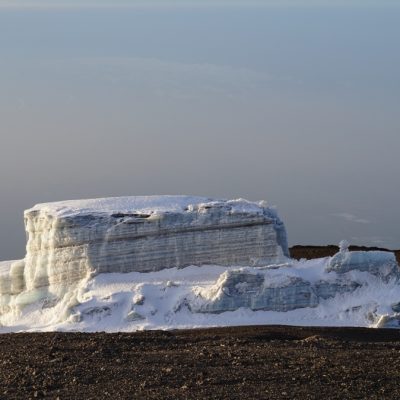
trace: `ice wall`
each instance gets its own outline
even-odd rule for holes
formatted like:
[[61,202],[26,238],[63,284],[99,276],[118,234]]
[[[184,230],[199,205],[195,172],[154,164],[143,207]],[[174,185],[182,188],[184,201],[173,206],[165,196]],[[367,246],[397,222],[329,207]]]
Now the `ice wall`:
[[26,258],[15,269],[13,284],[4,284],[16,289],[7,289],[9,293],[59,285],[68,286],[88,276],[111,272],[149,272],[174,267],[181,268],[190,265],[214,264],[219,265],[253,265],[277,262],[288,255],[288,251],[285,228],[275,211],[262,203],[253,203],[242,199],[229,201],[187,196],[143,196],[71,201],[40,204],[25,212],[25,224],[28,237]]
[[[368,302],[359,295],[362,290],[382,290],[376,288],[393,285],[397,297],[399,293],[400,271],[393,252],[350,252],[346,250],[339,252],[330,259],[317,259],[313,268],[313,261],[305,262],[303,268],[301,263],[297,264],[287,264],[257,268],[242,268],[224,272],[211,287],[195,289],[194,296],[189,296],[186,301],[190,311],[204,313],[223,313],[229,311],[234,311],[240,308],[247,308],[253,311],[263,310],[267,311],[282,312],[305,308],[313,308],[317,307],[326,300],[342,295],[349,294],[356,301],[358,296],[361,304]],[[400,303],[396,303],[390,312],[399,327],[400,315]]]
[[268,310],[282,312],[293,310],[306,307],[316,307],[318,303],[318,298],[313,288],[310,283],[298,277],[290,277],[283,274],[280,277],[280,282],[268,282],[264,273],[258,273],[236,270],[223,273],[214,286],[210,289],[200,291],[196,294],[206,300],[204,302],[194,301],[192,305],[189,302],[189,306],[193,312],[214,313],[219,313],[236,310],[241,307],[248,308],[254,311],[261,310]]

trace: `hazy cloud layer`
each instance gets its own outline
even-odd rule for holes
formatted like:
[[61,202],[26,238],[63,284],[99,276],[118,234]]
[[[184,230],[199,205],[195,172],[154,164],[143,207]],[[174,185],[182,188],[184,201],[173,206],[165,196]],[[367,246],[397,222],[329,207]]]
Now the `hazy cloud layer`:
[[400,247],[398,204],[400,193],[397,183],[400,170],[399,156],[400,53],[396,51],[400,34],[400,13],[392,9],[309,8],[305,9],[262,9],[230,7],[168,10],[156,7],[148,10],[92,9],[0,12],[0,124],[0,259],[23,257],[25,240],[22,211],[38,202],[76,198],[150,194],[194,194],[227,198],[242,197],[276,204],[287,225],[290,243],[336,244],[343,238],[366,245],[382,239],[382,246]]

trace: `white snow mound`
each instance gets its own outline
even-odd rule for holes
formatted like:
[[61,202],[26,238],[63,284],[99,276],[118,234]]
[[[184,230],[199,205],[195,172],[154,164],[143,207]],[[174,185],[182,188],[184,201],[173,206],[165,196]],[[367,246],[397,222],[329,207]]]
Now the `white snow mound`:
[[[399,327],[399,314],[395,310],[400,311],[400,287],[397,270],[393,270],[391,275],[385,277],[356,269],[342,274],[332,271],[328,273],[331,257],[307,261],[292,261],[282,265],[272,265],[261,268],[254,267],[192,266],[181,269],[173,268],[147,273],[106,273],[84,279],[71,291],[50,293],[40,299],[22,307],[9,307],[0,317],[0,332],[35,331],[105,331],[109,332],[153,329],[197,328],[201,327],[270,324],[342,326]],[[312,293],[311,297],[301,298],[302,294]],[[279,296],[271,302],[271,293]],[[278,310],[287,307],[285,311],[274,311],[274,307]]]

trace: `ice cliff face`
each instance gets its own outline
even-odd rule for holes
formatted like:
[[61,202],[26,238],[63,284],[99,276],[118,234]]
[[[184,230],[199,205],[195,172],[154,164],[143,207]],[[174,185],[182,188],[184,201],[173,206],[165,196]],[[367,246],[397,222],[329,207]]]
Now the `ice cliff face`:
[[366,288],[372,284],[384,285],[390,282],[399,284],[400,273],[394,253],[378,251],[364,252],[350,252],[343,249],[317,269],[309,267],[307,269],[297,268],[292,264],[279,265],[263,267],[257,270],[245,268],[227,271],[221,275],[214,285],[206,289],[201,288],[195,291],[195,296],[189,297],[188,306],[193,312],[210,313],[218,313],[237,310],[242,307],[248,308],[254,311],[261,310],[280,312],[294,310],[302,308],[312,308],[316,307],[326,300],[337,296],[356,292],[360,288]]
[[[190,309],[195,312],[212,313],[218,313],[237,310],[242,307],[248,308],[254,311],[259,310],[266,310],[284,312],[305,307],[315,307],[318,303],[318,298],[310,283],[298,277],[290,277],[283,275],[279,276],[278,282],[268,279],[264,273],[256,273],[253,271],[234,270],[225,272],[211,289],[196,291],[196,299],[191,306],[189,302]],[[202,303],[197,296],[206,300]]]
[[276,262],[288,256],[287,240],[284,226],[274,210],[261,203],[253,203],[242,199],[229,201],[187,196],[141,196],[131,197],[70,201],[40,204],[25,212],[25,224],[28,237],[27,252],[25,260],[12,263],[8,273],[3,273],[0,290],[3,295],[15,295],[24,291],[33,291],[40,288],[69,287],[83,278],[109,272],[146,272],[175,267],[181,268],[192,264],[245,265]]

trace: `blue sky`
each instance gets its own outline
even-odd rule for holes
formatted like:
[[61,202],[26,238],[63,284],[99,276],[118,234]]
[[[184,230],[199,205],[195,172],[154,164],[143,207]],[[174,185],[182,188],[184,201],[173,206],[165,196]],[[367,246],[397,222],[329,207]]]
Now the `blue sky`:
[[398,184],[400,132],[400,53],[397,49],[400,35],[400,10],[394,6],[398,2],[304,2],[277,7],[239,2],[203,2],[200,8],[169,2],[143,7],[116,7],[115,3],[66,1],[48,3],[31,1],[0,1],[0,5],[16,4],[20,7],[0,7],[0,110],[1,126],[0,173],[0,259],[23,257],[24,250],[23,210],[38,202],[76,198],[124,195],[159,194],[194,194],[221,197],[243,197],[255,200],[264,199],[277,206],[287,226],[290,243],[327,244],[346,239],[353,243],[400,248],[398,204],[400,195]]

